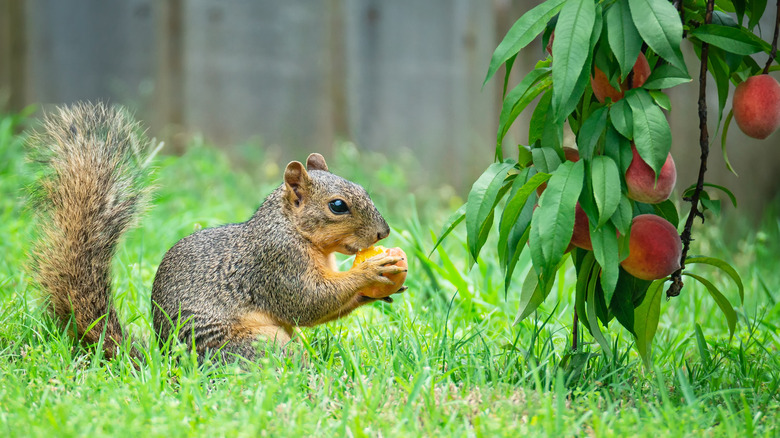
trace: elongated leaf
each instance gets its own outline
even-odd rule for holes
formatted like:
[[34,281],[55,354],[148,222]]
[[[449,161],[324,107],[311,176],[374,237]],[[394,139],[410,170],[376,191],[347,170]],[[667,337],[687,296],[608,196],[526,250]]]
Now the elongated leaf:
[[664,218],[672,224],[676,229],[679,224],[679,216],[676,207],[673,202],[669,199],[668,199],[660,203],[652,205],[656,215]]
[[465,216],[467,231],[467,242],[470,254],[475,261],[485,241],[481,238],[484,234],[483,230],[489,217],[492,219],[492,214],[496,204],[500,199],[498,195],[501,191],[508,171],[514,166],[512,162],[492,163],[473,185],[467,200]]
[[499,227],[499,232],[498,251],[501,265],[505,263],[503,257],[506,253],[508,240],[511,230],[517,222],[520,215],[529,197],[536,189],[540,185],[549,179],[550,174],[540,173],[531,174],[531,168],[525,170],[514,180],[514,186],[502,214]]
[[588,283],[587,307],[588,317],[588,327],[591,334],[597,341],[600,345],[602,349],[608,357],[612,357],[612,352],[608,341],[607,341],[598,324],[598,320],[596,308],[596,287],[598,283],[598,277],[599,269],[597,266],[592,272],[592,274]]
[[[517,324],[533,313],[550,293],[553,283],[549,282],[544,288],[538,281],[538,278],[533,269],[528,272],[522,287],[519,308],[517,315],[514,320],[513,325]],[[566,258],[563,258],[556,267],[556,271],[561,267]]]
[[689,82],[693,79],[685,72],[670,64],[663,64],[654,68],[647,80],[643,85],[643,88],[650,89],[663,89]]
[[548,282],[553,282],[554,267],[562,258],[572,236],[575,216],[575,207],[582,188],[584,176],[584,161],[573,162],[567,161],[559,166],[548,182],[548,186],[540,198],[538,207],[533,213],[530,238],[531,255],[535,269],[540,277],[540,283],[546,286]]
[[622,99],[610,106],[610,118],[615,129],[624,137],[628,139],[632,139],[634,135],[633,116],[631,107],[627,104],[626,99]]
[[[716,132],[720,127],[722,119],[723,110],[729,95],[731,70],[726,60],[728,53],[717,47],[709,46],[708,67],[710,73],[715,80],[718,96],[718,115]],[[698,57],[701,58],[701,46],[695,43],[693,47]],[[748,57],[742,57],[745,59],[752,59]]]
[[430,257],[446,236],[450,234],[455,227],[465,219],[465,215],[467,204],[463,204],[462,206],[457,209],[454,213],[452,213],[443,226],[439,236],[428,256]]
[[493,53],[488,71],[485,79],[483,85],[488,82],[500,67],[504,63],[515,55],[537,37],[545,28],[550,19],[559,12],[566,0],[547,0],[521,16],[510,29],[504,38]]
[[606,26],[609,45],[620,67],[621,77],[626,78],[632,69],[638,57],[642,44],[642,40],[633,22],[627,0],[618,0],[606,11]]
[[651,90],[649,93],[652,98],[657,105],[667,111],[671,111],[671,102],[668,96],[663,92],[655,90]]
[[747,2],[748,9],[746,11],[749,18],[748,30],[751,30],[758,24],[766,9],[767,4],[767,0],[751,0]]
[[698,349],[703,363],[708,369],[712,364],[711,356],[707,344],[706,340],[704,336],[700,325],[697,322],[695,325],[695,331],[697,342]]
[[508,94],[504,100],[499,120],[499,125],[496,148],[496,159],[502,159],[501,148],[502,142],[512,124],[527,105],[540,94],[551,87],[550,68],[534,69]]
[[588,286],[594,267],[598,269],[595,259],[592,252],[577,249],[576,252],[580,254],[585,253],[577,270],[577,281],[575,291],[575,308],[581,323],[587,327],[590,325],[587,311],[585,306],[588,290]]
[[653,169],[657,176],[665,162],[670,151],[672,140],[670,127],[666,118],[662,111],[653,101],[645,89],[635,89],[627,92],[625,100],[632,109],[634,132],[634,142],[638,153],[649,166]]
[[542,140],[546,125],[552,121],[553,117],[550,113],[551,111],[551,105],[552,91],[547,91],[539,100],[532,114],[529,127],[528,142],[529,145],[533,145],[537,140]]
[[557,120],[565,118],[567,114],[562,114],[566,103],[572,96],[587,60],[591,56],[590,41],[594,26],[596,13],[595,3],[591,0],[568,0],[562,8],[557,22],[555,38],[553,44],[553,57],[555,64],[553,71],[553,89],[552,106]]
[[625,195],[621,195],[618,207],[611,219],[616,228],[622,235],[626,235],[629,231],[633,213],[630,201]]
[[730,110],[724,122],[723,126],[723,130],[721,136],[721,145],[723,158],[725,162],[727,169],[731,172],[736,176],[738,176],[737,172],[735,171],[728,158],[726,149],[727,141],[727,137],[730,125],[733,115],[733,110]]
[[606,128],[607,124],[608,107],[602,107],[593,111],[583,123],[578,133],[577,142],[580,158],[586,160],[590,160],[593,156],[594,149],[600,138]]
[[517,222],[513,225],[508,238],[505,260],[505,295],[509,291],[515,267],[530,235],[530,226],[533,210],[533,203],[527,202],[523,208]]
[[771,46],[742,27],[737,28],[714,24],[704,24],[691,31],[690,35],[719,48],[731,53],[745,56],[764,51],[771,52]]
[[541,172],[550,173],[556,170],[561,163],[561,159],[556,150],[552,148],[543,147],[541,148],[535,148],[531,150],[534,166]]
[[648,289],[642,302],[634,311],[634,331],[636,342],[636,347],[641,358],[642,358],[646,368],[651,368],[650,358],[652,346],[652,342],[656,333],[660,316],[660,309],[662,293],[662,287],[664,283],[662,280],[655,280]]
[[730,265],[724,261],[713,257],[690,257],[685,260],[685,265],[698,263],[711,265],[720,269],[730,276],[738,287],[741,303],[744,303],[744,287],[741,278],[735,269]]
[[[737,200],[735,195],[727,188],[721,185],[705,182],[703,184],[704,187],[712,187],[720,190],[724,192],[728,196],[731,201],[733,206],[737,208]],[[697,184],[693,184],[687,188],[683,193],[683,197],[691,196]]]
[[599,218],[596,228],[600,227],[608,221],[616,210],[620,201],[621,191],[621,186],[619,170],[615,162],[608,156],[601,155],[594,157],[591,163],[591,174],[594,199],[599,213]]
[[695,279],[705,286],[708,291],[715,301],[718,306],[725,315],[729,329],[730,337],[733,337],[737,320],[737,316],[733,307],[726,297],[708,280],[700,276],[687,272],[683,272],[683,274]]
[[613,296],[618,279],[619,271],[619,256],[617,235],[617,231],[610,221],[598,229],[594,228],[591,224],[590,235],[595,257],[602,269],[601,277],[600,278],[605,300],[608,306],[610,304]]
[[687,69],[680,48],[682,37],[682,24],[678,13],[674,6],[666,0],[628,0],[632,19],[640,35],[652,50],[687,74]]

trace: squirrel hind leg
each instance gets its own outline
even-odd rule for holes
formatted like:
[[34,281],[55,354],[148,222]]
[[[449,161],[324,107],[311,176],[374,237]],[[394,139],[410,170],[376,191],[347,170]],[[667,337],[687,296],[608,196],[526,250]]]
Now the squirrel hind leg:
[[[229,337],[219,350],[219,356],[223,362],[231,362],[239,356],[249,360],[253,360],[264,356],[265,350],[271,350],[284,347],[293,339],[293,328],[280,323],[265,312],[256,311],[245,314],[232,325]],[[268,344],[267,348],[257,348],[256,342]],[[204,354],[208,354],[207,350]]]

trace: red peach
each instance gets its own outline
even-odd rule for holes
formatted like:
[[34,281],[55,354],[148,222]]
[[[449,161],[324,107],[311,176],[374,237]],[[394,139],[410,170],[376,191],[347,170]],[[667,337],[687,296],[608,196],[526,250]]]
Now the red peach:
[[780,126],[780,84],[772,77],[766,74],[761,74],[747,79],[736,87],[733,97],[733,114],[738,126],[748,136],[759,139],[765,139]]
[[[598,68],[594,66],[594,74],[591,78],[591,84],[594,94],[599,102],[603,103],[608,96],[614,102],[623,98],[625,91],[629,89],[627,80],[620,81],[620,92],[611,85],[610,86],[609,80],[604,72]],[[640,52],[633,68],[632,88],[641,87],[650,75],[650,66],[645,56]]]
[[657,181],[654,171],[640,156],[633,142],[630,147],[632,147],[633,159],[626,172],[625,179],[628,190],[628,197],[637,201],[652,204],[659,203],[669,198],[676,182],[676,168],[671,153],[668,154],[667,158],[658,175]]
[[644,214],[634,217],[631,228],[629,244],[629,256],[621,262],[621,266],[632,276],[645,280],[652,280],[661,279],[671,274],[680,268],[680,262],[682,250],[682,245],[680,237],[673,225],[665,219],[659,216],[651,214]]

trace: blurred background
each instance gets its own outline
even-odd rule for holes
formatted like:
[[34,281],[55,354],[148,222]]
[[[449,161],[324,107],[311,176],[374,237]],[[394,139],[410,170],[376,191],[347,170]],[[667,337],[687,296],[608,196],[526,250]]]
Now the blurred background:
[[[492,159],[501,101],[501,72],[487,86],[481,87],[492,52],[517,17],[540,2],[524,0],[285,0],[0,0],[0,111],[18,111],[32,104],[45,111],[48,107],[83,100],[100,100],[127,105],[149,128],[150,135],[166,141],[166,153],[180,154],[195,135],[225,150],[238,167],[253,150],[280,162],[302,158],[316,150],[329,157],[344,140],[355,144],[359,150],[379,151],[389,160],[412,160],[407,177],[411,186],[448,186],[461,198]],[[777,132],[764,141],[752,140],[732,124],[728,138],[729,157],[740,178],[727,171],[720,150],[720,136],[714,138],[707,180],[733,189],[742,208],[755,218],[778,196],[780,177],[780,136]],[[697,106],[698,80],[668,91],[674,107],[669,116],[678,171],[678,192],[695,182],[699,158]],[[513,84],[546,54],[537,39],[514,66]],[[530,107],[516,124],[504,147],[508,155],[516,154],[517,143],[526,143]],[[770,39],[775,8],[769,4],[762,25],[763,39]],[[714,83],[708,82],[710,115],[718,112]],[[710,136],[717,122],[711,117]]]

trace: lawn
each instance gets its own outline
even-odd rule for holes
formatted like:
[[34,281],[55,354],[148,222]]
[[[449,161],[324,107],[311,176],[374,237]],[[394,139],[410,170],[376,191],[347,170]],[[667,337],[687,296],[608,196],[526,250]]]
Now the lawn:
[[[149,295],[156,267],[168,247],[197,228],[245,220],[281,179],[281,164],[250,147],[235,161],[200,141],[193,141],[184,157],[159,157],[153,206],[138,227],[124,239],[114,265],[116,302],[123,320],[141,341],[146,359],[138,368],[127,355],[105,362],[95,350],[77,346],[52,322],[26,268],[35,226],[23,192],[35,177],[24,159],[23,138],[16,134],[21,117],[0,117],[0,339],[0,429],[8,436],[411,436],[780,436],[780,317],[780,222],[776,203],[758,226],[735,214],[696,224],[693,252],[715,256],[733,263],[744,279],[746,303],[738,307],[739,324],[732,340],[718,307],[703,288],[689,280],[681,296],[664,303],[653,352],[653,369],[646,369],[634,348],[632,335],[613,321],[608,329],[613,352],[608,358],[588,334],[580,334],[581,352],[569,355],[574,289],[573,266],[559,276],[552,294],[533,316],[514,326],[521,280],[531,267],[527,252],[520,257],[514,287],[506,293],[493,242],[487,244],[477,265],[469,269],[464,230],[457,230],[428,258],[442,223],[463,202],[448,187],[413,187],[407,178],[416,167],[411,157],[392,163],[378,155],[358,152],[352,144],[341,145],[336,156],[327,158],[332,171],[365,185],[394,230],[386,245],[403,247],[410,256],[409,290],[392,304],[376,303],[328,325],[302,330],[309,342],[255,363],[202,364],[182,345],[165,352],[148,343],[151,331]],[[739,294],[728,276],[700,267],[736,306]]]

